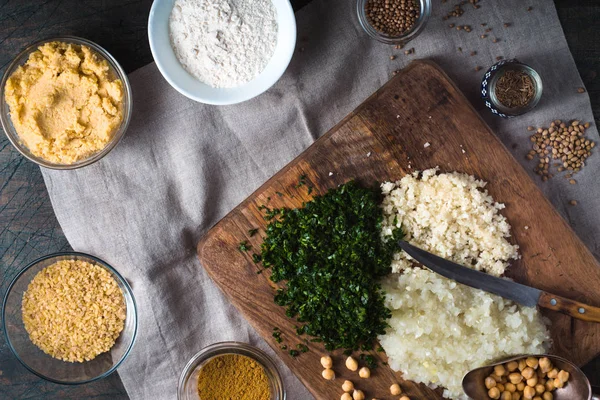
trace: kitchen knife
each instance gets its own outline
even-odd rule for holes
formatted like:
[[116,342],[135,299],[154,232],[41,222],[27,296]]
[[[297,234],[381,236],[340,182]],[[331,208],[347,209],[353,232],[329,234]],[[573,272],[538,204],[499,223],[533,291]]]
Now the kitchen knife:
[[470,268],[465,267],[430,253],[412,245],[405,241],[399,241],[399,247],[417,261],[433,271],[445,277],[474,288],[486,291],[514,301],[525,306],[531,307],[538,306],[563,313],[577,319],[593,322],[600,322],[600,308],[588,305],[505,279],[496,277]]

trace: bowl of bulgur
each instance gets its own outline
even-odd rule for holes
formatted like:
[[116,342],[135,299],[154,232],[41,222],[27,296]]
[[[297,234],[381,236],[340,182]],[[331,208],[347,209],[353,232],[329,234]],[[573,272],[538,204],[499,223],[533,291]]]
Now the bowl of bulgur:
[[73,252],[50,254],[33,262],[19,272],[10,285],[5,297],[2,312],[3,329],[10,349],[21,363],[30,371],[48,381],[63,384],[82,384],[104,378],[116,370],[129,354],[136,338],[137,328],[137,310],[131,288],[125,279],[109,264],[91,255]]

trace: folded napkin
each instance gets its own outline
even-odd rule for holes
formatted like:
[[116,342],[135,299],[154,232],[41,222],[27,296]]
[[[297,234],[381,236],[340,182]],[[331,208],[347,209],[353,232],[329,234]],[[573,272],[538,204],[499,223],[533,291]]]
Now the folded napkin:
[[[70,171],[42,170],[54,209],[65,234],[74,249],[97,255],[116,267],[132,285],[139,310],[139,333],[133,352],[118,371],[131,399],[175,399],[179,374],[191,356],[208,344],[225,340],[245,341],[274,353],[238,313],[209,278],[196,258],[195,245],[203,234],[238,203],[368,97],[413,58],[430,58],[441,65],[473,102],[518,160],[523,163],[561,213],[568,219],[581,238],[598,255],[600,231],[600,187],[597,176],[600,156],[593,154],[575,186],[560,177],[543,184],[524,157],[528,149],[528,125],[539,126],[557,118],[593,121],[588,95],[576,93],[582,83],[566,43],[552,0],[537,1],[529,13],[521,0],[482,1],[479,10],[467,4],[462,17],[444,22],[441,17],[451,11],[454,2],[435,2],[433,14],[425,31],[407,47],[415,47],[415,54],[407,57],[402,50],[370,40],[357,24],[354,0],[314,0],[298,13],[298,46],[288,71],[274,87],[256,99],[234,106],[210,106],[192,102],[170,87],[153,63],[131,74],[134,108],[131,126],[119,146],[100,162],[82,169]],[[487,67],[494,63],[496,56],[515,57],[539,70],[544,82],[544,97],[536,109],[525,116],[505,121],[489,114],[478,97],[480,80]],[[313,398],[298,380],[278,360],[290,400]],[[472,25],[471,33],[448,28],[450,22]],[[493,29],[484,41],[482,23]],[[581,206],[566,206],[569,199],[576,199]],[[597,131],[593,127],[587,133],[598,141]],[[477,64],[485,68],[476,73]]]

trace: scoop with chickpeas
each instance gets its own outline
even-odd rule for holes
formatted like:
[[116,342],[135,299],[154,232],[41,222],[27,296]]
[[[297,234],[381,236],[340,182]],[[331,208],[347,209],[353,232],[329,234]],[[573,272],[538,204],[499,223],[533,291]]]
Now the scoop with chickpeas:
[[559,370],[553,366],[549,358],[545,357],[529,357],[518,360],[516,360],[494,366],[493,372],[484,380],[484,384],[488,391],[488,395],[490,399],[511,400],[553,400],[554,396],[552,392],[556,389],[564,387],[569,378],[569,373],[563,370]]

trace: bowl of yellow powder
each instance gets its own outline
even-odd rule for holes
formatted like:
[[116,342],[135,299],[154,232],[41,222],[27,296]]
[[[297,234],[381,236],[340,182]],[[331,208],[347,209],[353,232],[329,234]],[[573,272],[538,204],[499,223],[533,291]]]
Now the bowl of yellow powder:
[[73,385],[91,382],[109,376],[128,357],[135,341],[137,330],[137,309],[131,288],[124,278],[109,264],[93,256],[82,253],[68,252],[49,255],[34,261],[17,274],[7,290],[2,309],[2,326],[8,346],[19,361],[30,371],[44,379],[56,383]]
[[60,37],[34,43],[21,52],[7,68],[0,84],[0,118],[4,132],[15,148],[28,159],[43,167],[55,169],[73,169],[85,166],[99,160],[111,151],[123,136],[130,120],[132,108],[132,93],[126,74],[114,58],[104,49],[91,41],[75,37]]
[[275,365],[268,355],[258,348],[239,342],[221,342],[206,347],[194,356],[186,365],[180,377],[178,388],[178,400],[285,400],[285,393],[281,377]]

